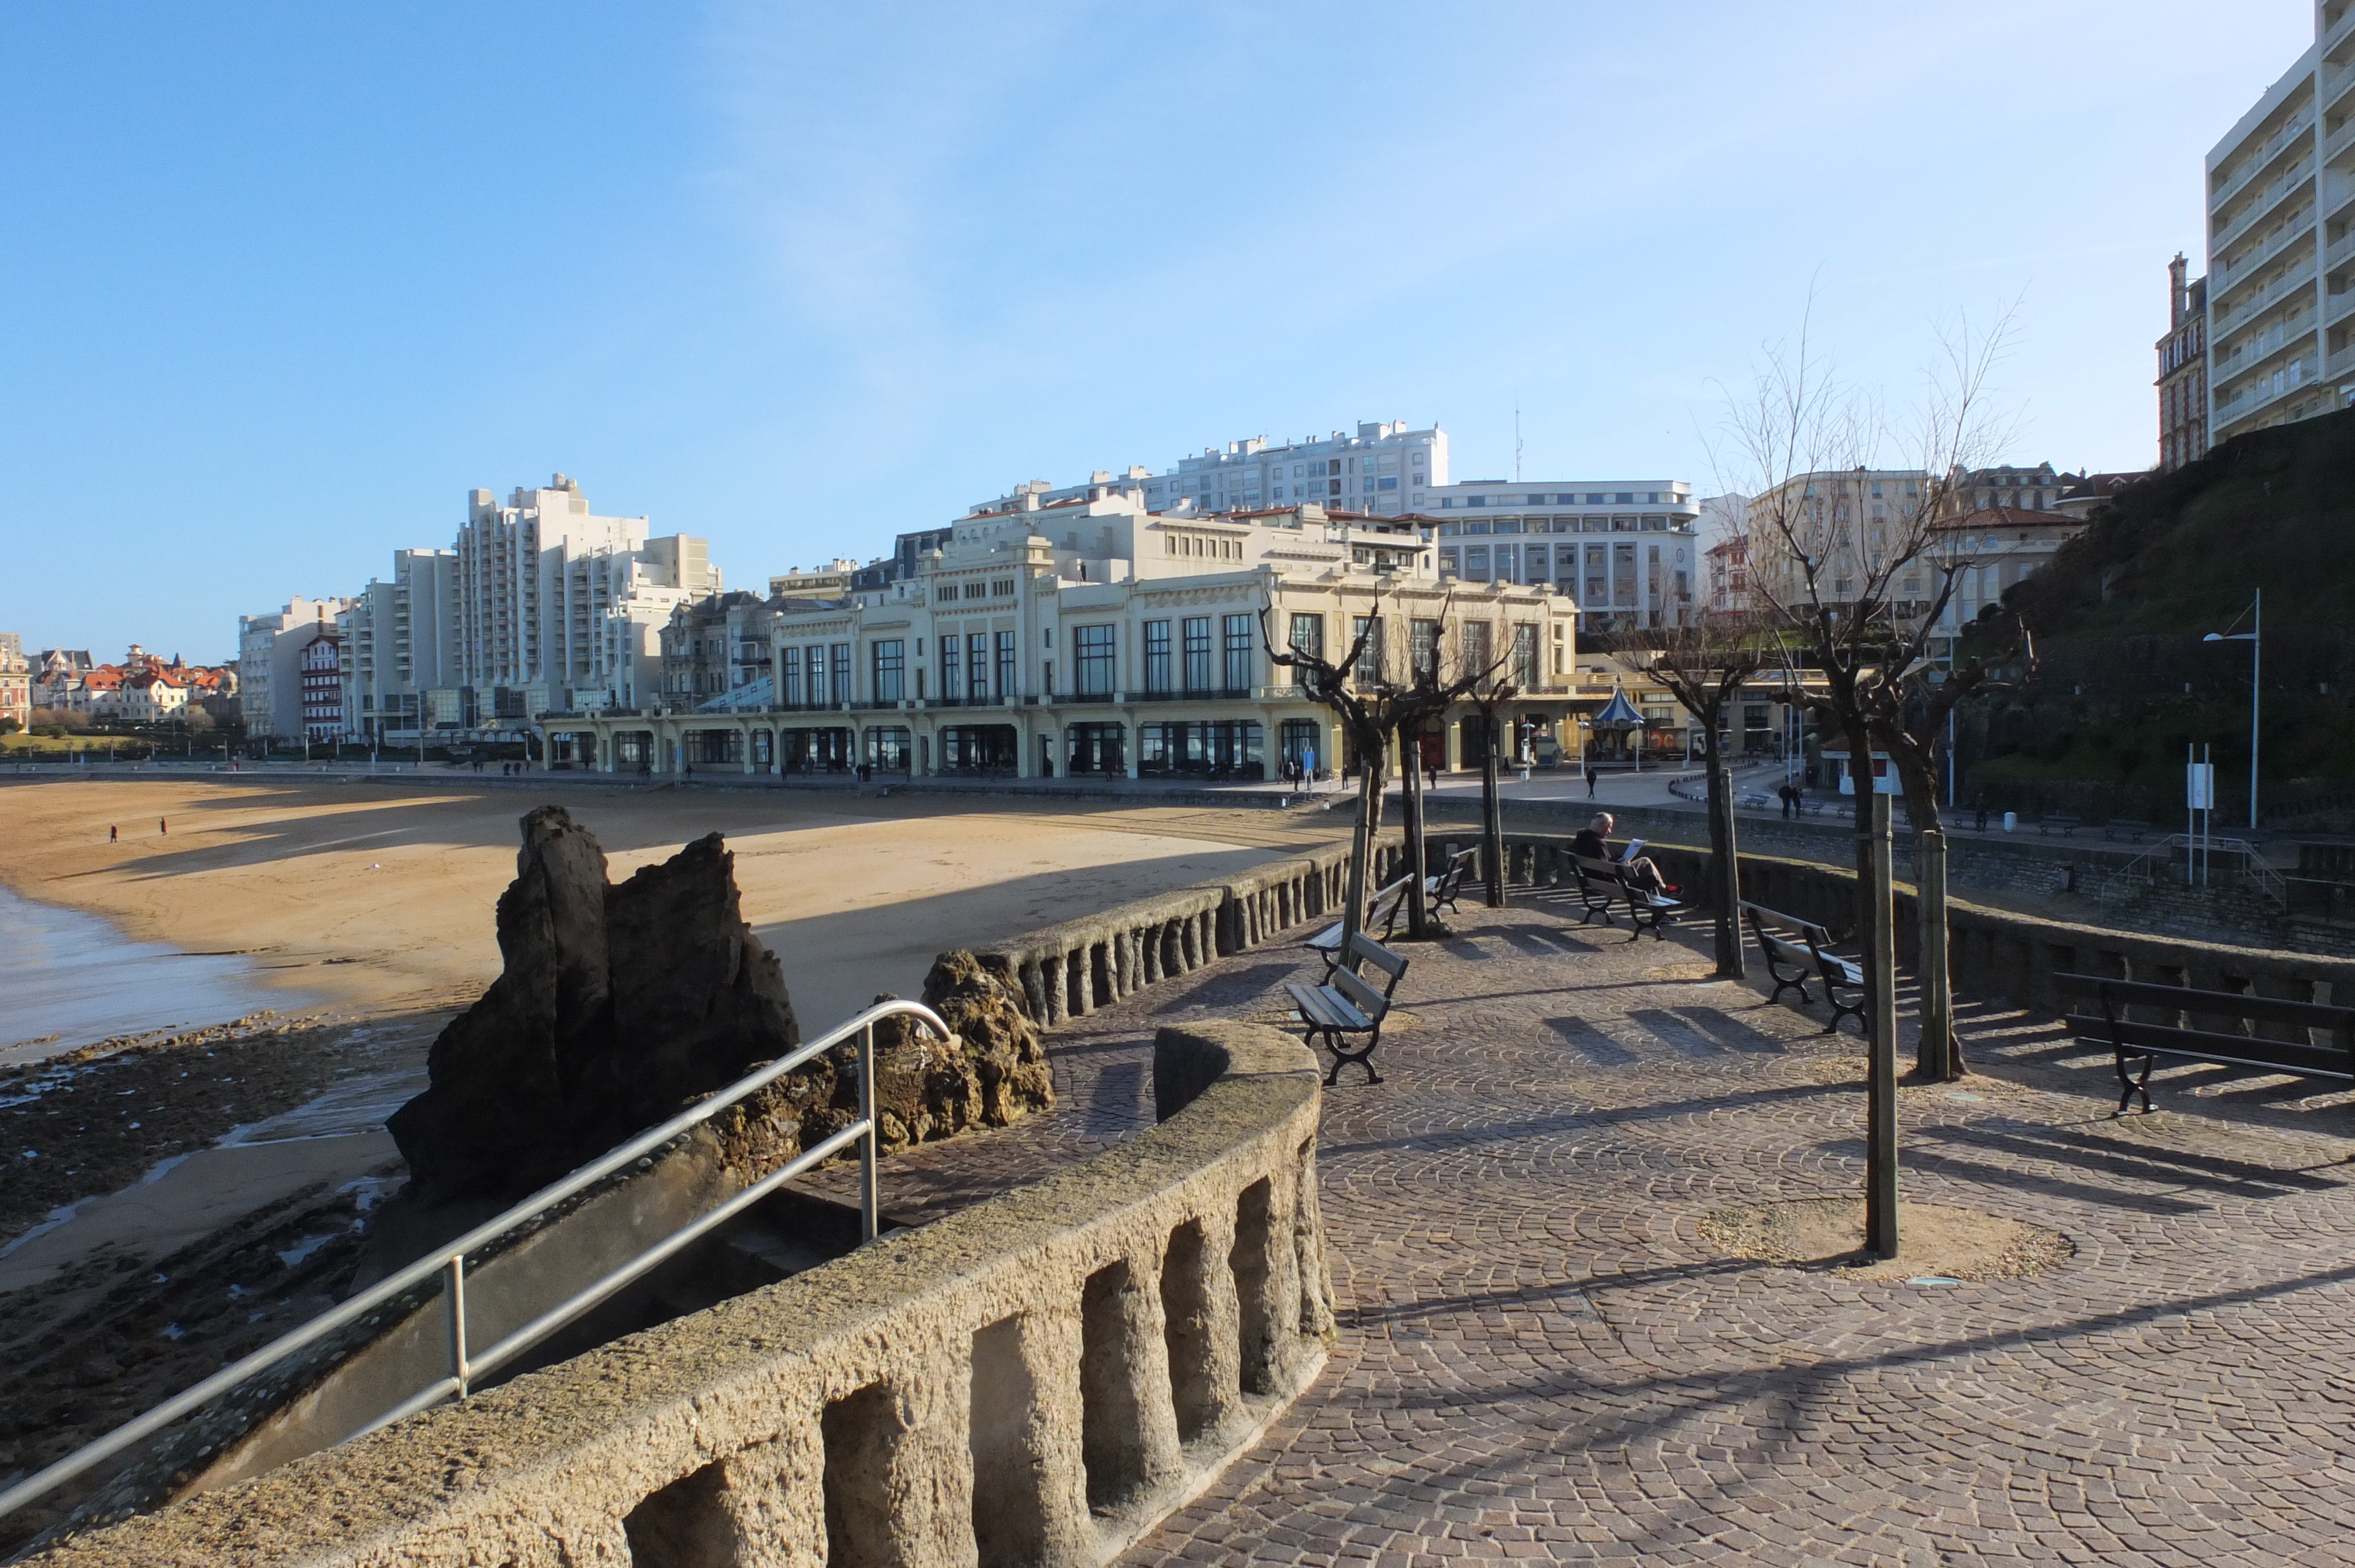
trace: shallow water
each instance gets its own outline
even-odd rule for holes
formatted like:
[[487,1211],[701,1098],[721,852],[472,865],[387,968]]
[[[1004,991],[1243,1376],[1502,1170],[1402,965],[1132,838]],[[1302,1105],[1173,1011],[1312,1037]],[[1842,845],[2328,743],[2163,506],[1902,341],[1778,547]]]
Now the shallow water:
[[166,944],[132,941],[102,916],[29,900],[0,886],[0,1064],[25,1062],[112,1036],[181,1026],[223,1022],[257,1011],[300,1005],[286,991],[261,986],[245,958],[186,953]]

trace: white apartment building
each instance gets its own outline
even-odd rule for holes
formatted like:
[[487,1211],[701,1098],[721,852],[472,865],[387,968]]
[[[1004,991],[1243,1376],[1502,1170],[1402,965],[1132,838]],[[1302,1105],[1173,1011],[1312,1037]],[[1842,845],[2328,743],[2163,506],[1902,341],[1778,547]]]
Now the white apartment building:
[[2355,0],[2324,0],[2314,7],[2316,41],[2207,154],[2206,436],[2209,442],[2331,411],[2355,400]]
[[356,601],[346,598],[307,599],[296,597],[277,612],[239,618],[239,701],[249,738],[299,741],[305,732],[301,669],[303,651],[316,638],[331,635]]
[[1358,423],[1355,430],[1275,443],[1259,436],[1205,449],[1159,475],[1134,464],[1117,477],[1109,470],[1096,471],[1084,484],[1056,488],[1040,479],[1018,487],[1007,495],[975,505],[973,514],[999,512],[1032,500],[1041,506],[1089,499],[1117,492],[1133,492],[1151,512],[1217,512],[1252,511],[1315,503],[1326,508],[1391,516],[1423,509],[1430,491],[1448,482],[1448,436],[1438,427],[1412,430],[1404,421]]
[[[390,577],[370,579],[340,624],[344,719],[351,739],[404,746],[418,744],[430,726],[424,715],[436,705],[429,693],[455,693],[460,684],[454,630],[459,613],[455,554],[448,550],[411,549],[394,551]],[[451,728],[460,727],[459,704],[447,699],[439,705],[453,713]]]
[[459,684],[474,694],[470,727],[495,734],[519,736],[538,712],[651,704],[659,688],[659,633],[677,603],[721,591],[721,574],[709,565],[705,540],[682,535],[650,537],[648,518],[595,515],[577,482],[559,473],[546,488],[515,490],[502,506],[487,490],[474,490],[454,546],[458,600],[455,636]]
[[1547,586],[1573,598],[1593,626],[1625,622],[1649,626],[1688,624],[1696,602],[1695,584],[1700,568],[1700,503],[1683,480],[1605,481],[1475,481],[1433,487],[1417,522],[1435,542],[1438,575],[1469,581]]
[[[1523,694],[1512,705],[1510,735],[1557,746],[1572,707],[1575,606],[1544,588],[1501,582],[1452,585],[1438,579],[1431,548],[1407,523],[1330,514],[1318,504],[1230,514],[1153,513],[1129,492],[1050,503],[1024,503],[960,518],[910,578],[834,603],[779,609],[773,620],[773,702],[752,710],[722,696],[684,714],[549,715],[541,722],[554,764],[609,770],[837,771],[858,766],[914,774],[1257,779],[1294,760],[1328,774],[1354,763],[1328,710],[1308,700],[1262,644],[1262,611],[1279,641],[1338,657],[1372,619],[1367,670],[1403,671],[1410,658],[1503,659]],[[1487,741],[1476,713],[1450,713],[1417,742],[1421,762],[1436,768],[1477,766]]]

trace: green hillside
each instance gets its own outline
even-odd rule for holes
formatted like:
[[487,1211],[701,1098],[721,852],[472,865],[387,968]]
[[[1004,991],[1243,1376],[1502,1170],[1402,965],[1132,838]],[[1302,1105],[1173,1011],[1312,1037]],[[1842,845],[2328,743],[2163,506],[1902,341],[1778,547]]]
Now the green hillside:
[[2025,698],[1998,700],[1976,713],[1973,742],[1964,747],[1967,799],[1984,791],[1991,807],[2172,820],[2181,811],[2181,768],[2187,742],[2212,744],[2226,810],[2245,809],[2250,656],[2247,643],[2205,644],[2201,635],[2240,625],[2255,589],[2264,592],[2262,799],[2269,819],[2335,810],[2355,802],[2355,409],[2242,438],[2171,475],[2155,475],[2119,493],[2044,572],[2006,594],[2036,635],[2040,675]]

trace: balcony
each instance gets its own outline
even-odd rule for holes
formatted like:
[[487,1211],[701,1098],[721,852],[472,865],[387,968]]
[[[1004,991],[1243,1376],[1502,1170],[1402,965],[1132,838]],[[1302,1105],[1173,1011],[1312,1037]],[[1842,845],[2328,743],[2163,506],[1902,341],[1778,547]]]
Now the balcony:
[[2310,157],[2301,157],[2287,173],[2273,183],[2225,229],[2211,242],[2211,255],[2221,256],[2273,214],[2287,196],[2310,183],[2314,165]]
[[[2298,224],[2288,227],[2226,274],[2227,281],[2211,288],[2211,307],[2257,274],[2268,263],[2316,233],[2313,224]],[[2234,313],[2222,313],[2221,319],[2230,319],[2231,314],[2242,313],[2242,307],[2236,307]]]
[[2256,154],[2245,160],[2237,173],[2211,197],[2211,214],[2222,207],[2254,177],[2264,171],[2277,155],[2311,129],[2313,122],[2309,115],[2301,115],[2279,130],[2266,141]]

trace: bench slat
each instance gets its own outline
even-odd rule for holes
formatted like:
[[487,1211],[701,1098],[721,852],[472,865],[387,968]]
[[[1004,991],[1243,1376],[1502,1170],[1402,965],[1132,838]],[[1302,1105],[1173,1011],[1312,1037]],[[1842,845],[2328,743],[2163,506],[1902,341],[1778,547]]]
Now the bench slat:
[[2326,1029],[2355,1026],[2355,1009],[2237,993],[2203,991],[2167,984],[2057,972],[2049,977],[2056,991],[2064,995],[2098,997],[2105,993],[2119,1006],[2146,1006],[2219,1017],[2238,1017]]
[[[2355,1080],[2355,1062],[2345,1048],[2120,1021],[2115,1038],[2131,1054],[2156,1054],[2229,1062],[2234,1065],[2296,1072],[2303,1075]],[[2083,1039],[2104,1045],[2113,1045],[2111,1025],[2105,1017],[2075,1014],[2063,1021]]]

